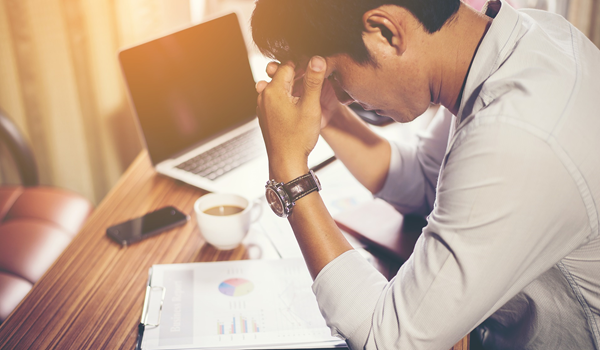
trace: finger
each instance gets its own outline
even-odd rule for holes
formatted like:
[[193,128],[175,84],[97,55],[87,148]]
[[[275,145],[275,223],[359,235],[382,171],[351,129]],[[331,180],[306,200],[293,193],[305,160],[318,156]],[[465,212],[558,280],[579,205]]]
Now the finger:
[[308,64],[308,60],[305,65],[297,68],[296,67],[294,81],[292,91],[292,96],[298,97],[302,95],[304,91],[304,77],[306,69],[306,65]]
[[266,72],[268,76],[272,78],[276,72],[279,66],[278,62],[272,61],[268,63],[266,67]]
[[295,81],[302,80],[305,74],[306,70],[306,66],[308,63],[308,62],[303,66],[301,66],[295,69]]
[[313,56],[310,60],[304,76],[304,93],[301,98],[301,101],[320,101],[321,92],[323,83],[325,79],[326,66],[326,62],[324,58],[319,56]]
[[292,92],[292,96],[299,97],[303,95],[304,89],[304,79],[298,79],[294,81]]
[[262,80],[258,82],[257,82],[255,87],[258,94],[261,94],[264,89],[265,89],[268,84],[266,81]]
[[295,73],[294,66],[293,62],[287,62],[280,65],[273,77],[270,85],[274,87],[284,87],[285,91],[291,94]]

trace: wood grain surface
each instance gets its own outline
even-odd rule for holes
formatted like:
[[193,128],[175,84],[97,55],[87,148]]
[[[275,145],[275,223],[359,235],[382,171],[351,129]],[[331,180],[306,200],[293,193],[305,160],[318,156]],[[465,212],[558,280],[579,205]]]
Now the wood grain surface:
[[[148,270],[154,264],[249,259],[249,246],[243,245],[231,251],[220,251],[205,243],[198,230],[193,212],[193,202],[206,192],[202,190],[159,175],[153,170],[145,150],[136,159],[117,184],[100,204],[82,230],[16,309],[0,327],[0,349],[133,349],[140,319]],[[187,224],[128,247],[122,247],[105,237],[105,228],[168,205],[173,205],[183,212],[189,214],[191,219]],[[469,338],[465,337],[452,348],[459,350],[468,349]]]

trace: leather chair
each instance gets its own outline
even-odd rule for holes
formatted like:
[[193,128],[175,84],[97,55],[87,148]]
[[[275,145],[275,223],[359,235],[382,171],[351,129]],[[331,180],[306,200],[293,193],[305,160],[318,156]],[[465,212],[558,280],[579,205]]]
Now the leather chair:
[[82,196],[62,189],[38,185],[38,174],[35,160],[29,146],[16,126],[4,112],[0,109],[0,141],[5,145],[13,160],[21,180],[21,186],[0,186],[0,324],[4,321],[30,290],[35,282],[42,276],[81,228],[93,210],[92,204]]

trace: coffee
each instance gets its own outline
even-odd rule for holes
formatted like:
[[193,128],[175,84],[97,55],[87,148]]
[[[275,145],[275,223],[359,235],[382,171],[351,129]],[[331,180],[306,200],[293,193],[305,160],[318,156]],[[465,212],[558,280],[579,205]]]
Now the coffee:
[[218,216],[226,216],[236,214],[241,212],[245,209],[243,208],[238,206],[230,205],[221,205],[223,206],[218,206],[214,207],[204,210],[204,213],[211,215]]

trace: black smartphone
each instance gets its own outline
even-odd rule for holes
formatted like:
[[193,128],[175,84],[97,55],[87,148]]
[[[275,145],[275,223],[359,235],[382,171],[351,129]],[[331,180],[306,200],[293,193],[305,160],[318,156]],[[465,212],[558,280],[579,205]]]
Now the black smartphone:
[[363,109],[358,103],[353,103],[348,106],[358,115],[358,116],[366,122],[373,125],[380,126],[384,126],[395,121],[391,118],[386,116],[381,116],[372,111],[368,111]]
[[167,206],[134,219],[109,227],[106,231],[107,236],[123,246],[129,245],[170,229],[184,224],[189,220],[189,216],[183,213],[171,206]]

